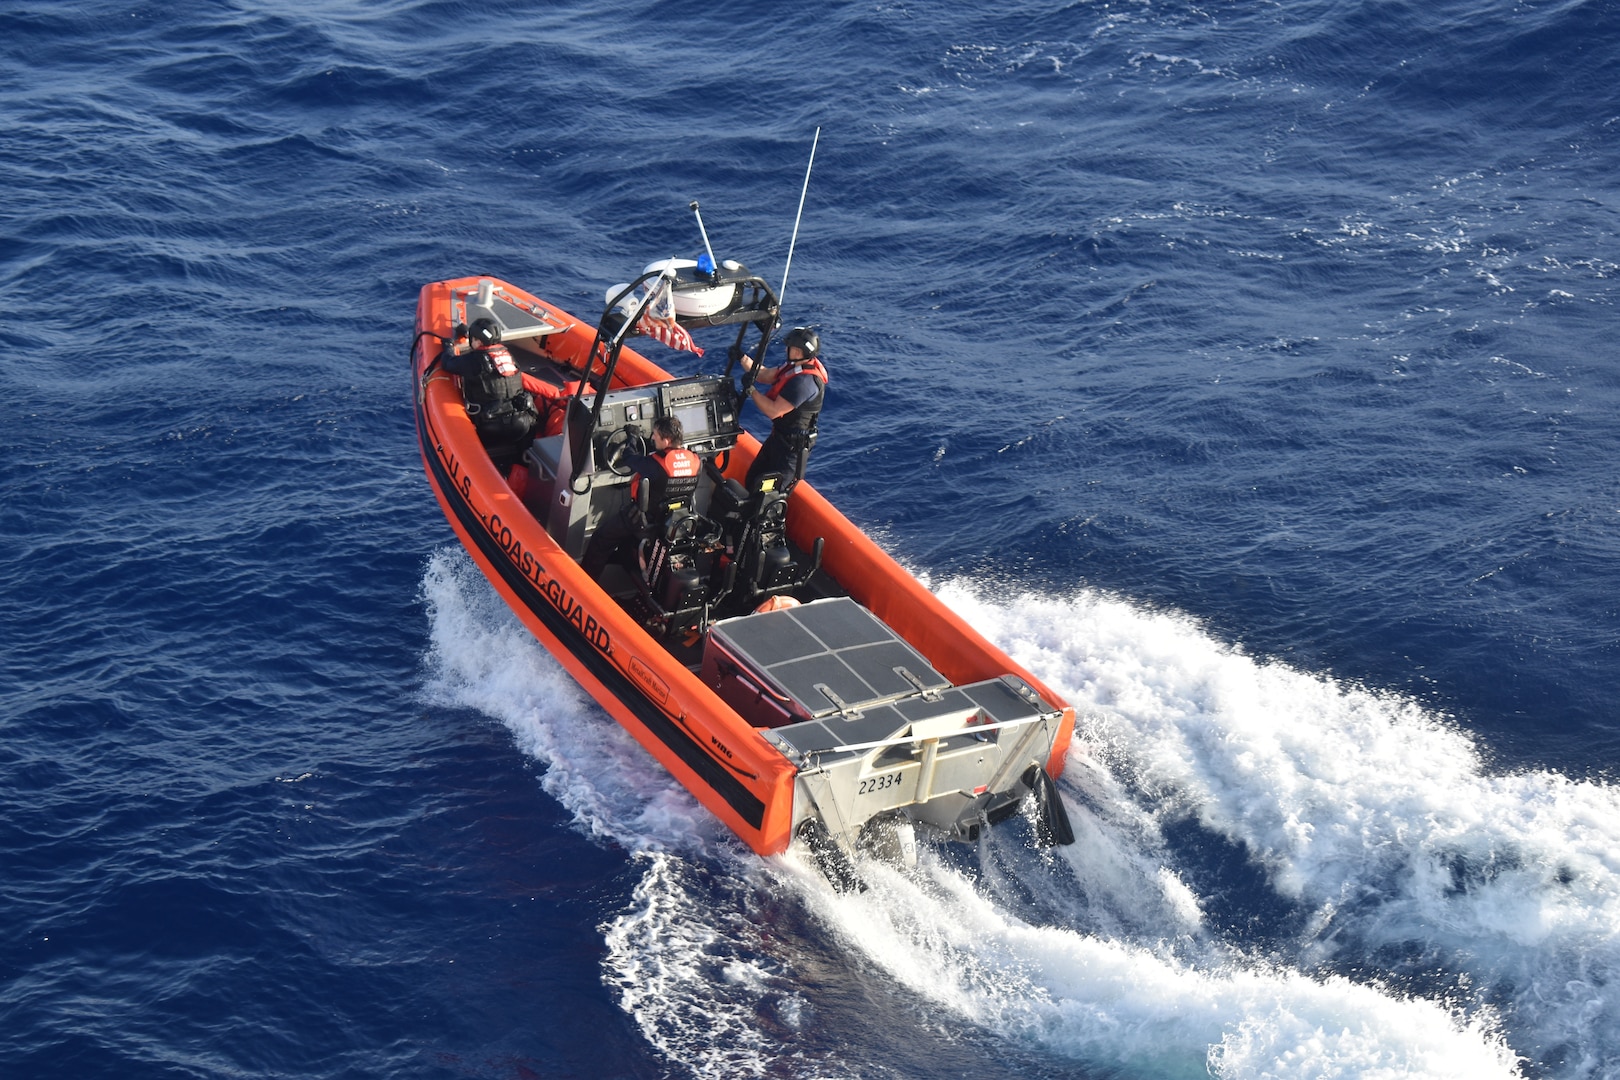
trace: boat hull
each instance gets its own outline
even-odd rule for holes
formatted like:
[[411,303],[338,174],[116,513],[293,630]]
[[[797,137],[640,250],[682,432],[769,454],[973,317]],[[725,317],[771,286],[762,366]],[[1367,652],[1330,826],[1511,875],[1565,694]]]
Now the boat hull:
[[[545,529],[484,452],[453,378],[434,367],[440,340],[452,335],[452,300],[488,279],[464,278],[429,284],[419,295],[415,350],[415,418],[425,471],[446,518],[475,563],[514,612],[587,692],[704,805],[760,855],[778,854],[788,849],[807,810],[794,799],[801,767],[727,703],[594,581]],[[1073,732],[1074,711],[966,624],[808,485],[800,482],[788,502],[788,537],[806,549],[818,538],[823,541],[822,569],[955,684],[1015,675],[1060,712],[1044,767],[1053,777],[1059,773]],[[499,282],[500,288],[565,327],[546,340],[548,349],[560,356],[586,357],[593,344],[596,328],[512,286]],[[625,349],[614,386],[668,381],[670,375],[638,353]],[[745,431],[728,457],[726,475],[742,477],[759,446]]]

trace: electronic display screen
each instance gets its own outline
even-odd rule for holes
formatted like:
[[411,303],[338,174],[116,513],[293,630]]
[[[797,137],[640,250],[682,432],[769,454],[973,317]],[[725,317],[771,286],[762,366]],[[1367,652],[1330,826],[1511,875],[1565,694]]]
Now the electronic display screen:
[[695,404],[677,407],[672,410],[674,418],[680,422],[686,439],[690,440],[705,437],[709,434],[709,420],[706,403],[700,401]]

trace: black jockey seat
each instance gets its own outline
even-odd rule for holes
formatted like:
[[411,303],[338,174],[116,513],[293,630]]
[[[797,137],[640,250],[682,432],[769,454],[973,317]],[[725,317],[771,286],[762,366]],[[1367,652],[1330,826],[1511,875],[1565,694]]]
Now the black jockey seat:
[[799,588],[819,569],[823,541],[817,538],[809,567],[798,564],[789,545],[786,525],[790,476],[782,473],[767,473],[756,478],[751,490],[732,478],[717,485],[711,503],[711,515],[718,521],[734,557],[728,570],[724,594],[736,593],[750,603]]

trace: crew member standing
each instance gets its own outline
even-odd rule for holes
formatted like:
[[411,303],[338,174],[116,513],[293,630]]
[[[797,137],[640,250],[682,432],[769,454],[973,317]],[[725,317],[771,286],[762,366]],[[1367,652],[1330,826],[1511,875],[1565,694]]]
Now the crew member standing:
[[540,421],[536,394],[549,399],[559,391],[542,381],[519,370],[501,339],[500,327],[489,319],[478,319],[467,332],[472,349],[458,355],[452,342],[447,342],[440,353],[440,366],[449,373],[459,377],[468,414],[493,462],[503,473],[520,460]]
[[828,376],[820,359],[821,341],[815,329],[797,326],[783,337],[787,360],[778,368],[763,367],[746,354],[740,358],[743,365],[754,372],[755,380],[748,397],[772,423],[772,430],[748,471],[746,484],[752,491],[759,477],[771,473],[782,474],[784,492],[803,478],[808,457],[816,442],[818,417],[823,405]]

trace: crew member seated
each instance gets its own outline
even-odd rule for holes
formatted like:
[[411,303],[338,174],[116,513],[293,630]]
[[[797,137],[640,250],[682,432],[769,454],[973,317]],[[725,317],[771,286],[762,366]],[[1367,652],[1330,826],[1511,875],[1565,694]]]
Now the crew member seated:
[[440,354],[440,367],[459,378],[466,410],[493,462],[503,473],[518,462],[541,421],[536,395],[548,401],[559,393],[558,389],[520,370],[501,340],[501,328],[488,318],[476,320],[467,332],[471,350],[457,354],[454,342],[446,342]]
[[[672,511],[688,509],[698,484],[702,463],[697,454],[683,448],[684,433],[680,421],[672,416],[663,416],[653,422],[653,453],[628,460],[632,473],[629,501],[619,514],[604,517],[588,542],[581,565],[589,575],[598,580],[611,561],[632,558],[639,541],[665,528]],[[648,488],[645,504],[641,500],[643,484]]]

